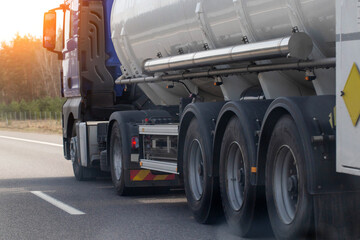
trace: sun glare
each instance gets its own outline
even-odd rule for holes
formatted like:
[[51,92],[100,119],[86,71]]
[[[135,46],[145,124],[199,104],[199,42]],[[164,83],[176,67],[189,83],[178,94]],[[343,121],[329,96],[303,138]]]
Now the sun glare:
[[0,42],[6,41],[7,42],[11,41],[18,32],[22,36],[28,34],[41,38],[42,34],[43,24],[43,17],[45,12],[51,9],[59,6],[64,0],[36,0],[32,1],[26,0],[19,0],[15,1],[3,1],[0,10],[0,25],[1,23],[0,32]]

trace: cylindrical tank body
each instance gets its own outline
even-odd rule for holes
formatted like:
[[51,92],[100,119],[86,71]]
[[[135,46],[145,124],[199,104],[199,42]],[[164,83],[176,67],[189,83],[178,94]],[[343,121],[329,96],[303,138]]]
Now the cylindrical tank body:
[[[198,0],[115,0],[112,11],[111,22],[112,37],[116,51],[123,66],[123,74],[127,77],[134,77],[143,76],[142,66],[145,60],[201,51],[207,48],[214,49],[242,44],[244,36],[251,42],[263,41],[291,35],[291,31],[295,27],[307,33],[313,40],[315,48],[311,58],[335,57],[335,0]],[[236,80],[232,80],[230,84],[221,88],[212,87],[214,82],[202,79],[186,83],[192,91],[201,93],[210,101],[224,98],[232,88],[244,89],[250,86],[260,84],[257,76],[240,77]],[[184,87],[180,84],[169,90],[165,83],[141,84],[146,94],[157,104],[176,104],[179,97],[186,97],[188,93]],[[297,74],[287,74],[296,80]]]

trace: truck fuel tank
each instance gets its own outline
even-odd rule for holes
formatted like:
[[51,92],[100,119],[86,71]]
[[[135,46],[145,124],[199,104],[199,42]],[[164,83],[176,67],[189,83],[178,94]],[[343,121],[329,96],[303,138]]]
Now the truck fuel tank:
[[[252,43],[286,37],[292,34],[292,28],[307,33],[315,44],[316,51],[310,58],[315,59],[335,56],[335,0],[319,0],[315,1],[295,0],[209,0],[205,1],[197,0],[114,0],[111,17],[111,27],[112,39],[118,56],[122,65],[123,74],[125,78],[140,77],[145,75],[143,69],[144,61],[148,60],[198,52],[210,49],[216,49],[239,45],[245,42]],[[166,84],[140,84],[144,91],[157,104],[172,104],[178,101],[179,97],[186,97],[188,94],[180,84],[170,91],[166,89]],[[218,98],[218,92],[209,86],[214,83],[202,84],[194,80],[193,88],[210,94],[210,100]],[[258,80],[249,79],[241,76],[240,81],[248,83],[244,88],[258,84]],[[229,87],[236,87],[238,81],[232,81]]]

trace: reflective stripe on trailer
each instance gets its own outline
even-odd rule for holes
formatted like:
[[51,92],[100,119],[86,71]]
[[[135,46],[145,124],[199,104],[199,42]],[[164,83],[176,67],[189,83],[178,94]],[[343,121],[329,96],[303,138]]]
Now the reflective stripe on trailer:
[[154,181],[171,180],[175,180],[175,174],[166,174],[156,175],[152,174],[150,170],[130,170],[130,180],[133,181]]

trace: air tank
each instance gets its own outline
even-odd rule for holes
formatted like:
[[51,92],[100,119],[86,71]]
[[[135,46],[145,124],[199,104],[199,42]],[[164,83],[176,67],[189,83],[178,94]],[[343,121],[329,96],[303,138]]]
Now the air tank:
[[[202,51],[209,49],[217,49],[242,44],[245,40],[251,43],[289,36],[294,29],[307,33],[313,41],[314,49],[310,59],[317,59],[335,56],[335,0],[114,0],[111,17],[111,27],[112,39],[118,56],[122,65],[123,77],[128,78],[144,76],[143,65],[146,60]],[[181,84],[175,83],[173,88],[166,88],[170,83],[157,83],[141,84],[140,86],[147,95],[155,104],[164,105],[177,105],[180,97],[188,97],[190,91],[203,97],[204,101],[237,100],[241,95],[243,91],[252,86],[262,84],[262,80],[267,75],[247,75],[245,76],[230,76],[223,79],[224,84],[220,87],[216,87],[210,79],[196,79],[191,81],[185,80],[188,90]],[[335,83],[333,79],[329,85],[329,76],[324,70],[317,73],[319,80],[315,83],[304,83],[299,74],[290,72],[278,73],[280,77],[273,73],[269,76],[291,82],[306,89],[300,94],[327,94],[332,93]],[[289,90],[285,89],[285,93],[293,91],[289,86]],[[272,97],[270,89],[266,94]],[[285,95],[283,90],[278,96]]]

